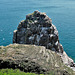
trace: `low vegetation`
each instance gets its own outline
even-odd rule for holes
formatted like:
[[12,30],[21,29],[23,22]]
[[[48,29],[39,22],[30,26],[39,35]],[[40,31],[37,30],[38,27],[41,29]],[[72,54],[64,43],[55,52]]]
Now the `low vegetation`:
[[34,73],[25,73],[23,72],[18,69],[12,70],[14,69],[1,69],[0,71],[0,75],[38,75]]
[[[44,75],[44,74],[26,73],[19,70],[19,69],[15,69],[14,71],[13,69],[2,69],[0,70],[0,75]],[[50,74],[47,74],[47,75],[54,75],[52,71]],[[46,75],[46,74],[45,75]]]

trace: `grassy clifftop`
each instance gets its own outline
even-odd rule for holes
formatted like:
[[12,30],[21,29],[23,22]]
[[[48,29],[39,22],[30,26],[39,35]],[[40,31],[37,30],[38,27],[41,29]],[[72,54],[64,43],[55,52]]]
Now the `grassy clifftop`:
[[71,69],[64,65],[60,57],[61,56],[56,55],[58,54],[54,52],[50,50],[49,50],[42,46],[28,45],[27,45],[19,44],[21,45],[17,44],[13,44],[5,47],[3,46],[0,47],[0,69],[10,68],[15,69],[20,69],[21,71],[34,73],[41,74],[47,74],[54,73],[51,75],[55,74],[53,75],[74,75],[74,73]]

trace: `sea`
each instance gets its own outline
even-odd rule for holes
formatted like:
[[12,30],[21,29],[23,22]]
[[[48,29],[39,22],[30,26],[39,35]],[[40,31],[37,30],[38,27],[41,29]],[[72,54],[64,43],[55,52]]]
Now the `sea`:
[[44,12],[52,19],[52,23],[57,27],[59,34],[59,39],[61,44],[62,44],[65,51],[68,55],[69,56],[75,61],[75,0],[0,0],[0,46],[6,46],[13,43],[13,31],[17,29],[17,27],[21,20],[25,20],[27,14],[32,13],[36,10],[41,11],[39,12]]

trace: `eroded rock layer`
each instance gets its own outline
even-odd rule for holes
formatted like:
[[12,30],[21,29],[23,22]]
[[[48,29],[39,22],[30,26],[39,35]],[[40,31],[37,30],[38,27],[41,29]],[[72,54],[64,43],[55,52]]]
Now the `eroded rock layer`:
[[17,30],[14,31],[13,42],[13,43],[24,44],[33,44],[37,45],[44,46],[48,49],[50,49],[54,51],[61,52],[63,52],[63,48],[61,44],[59,43],[58,32],[56,28],[52,23],[52,20],[44,13],[42,13],[38,11],[34,11],[32,14],[28,14],[26,17],[26,20],[21,21],[19,25],[18,26]]

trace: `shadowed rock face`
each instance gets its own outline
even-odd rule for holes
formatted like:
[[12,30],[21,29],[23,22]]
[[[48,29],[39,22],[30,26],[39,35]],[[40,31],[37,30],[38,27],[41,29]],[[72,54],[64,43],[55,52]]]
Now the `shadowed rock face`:
[[72,70],[63,64],[62,60],[61,60],[60,56],[59,56],[53,51],[49,50],[42,46],[29,45],[17,44],[12,44],[14,45],[10,45],[5,47],[1,46],[3,47],[0,47],[0,69],[7,68],[11,68],[15,69],[17,68],[25,72],[30,72],[41,73],[45,73],[43,74],[48,73],[52,73],[52,75],[74,75]]
[[48,49],[50,49],[54,51],[61,52],[62,53],[63,52],[63,48],[61,44],[59,43],[58,32],[56,28],[52,23],[52,20],[44,13],[42,13],[38,11],[34,11],[33,13],[26,16],[26,20],[21,21],[19,25],[18,26],[17,30],[14,31],[13,42],[13,43],[24,44],[33,44],[37,45],[44,46]]

